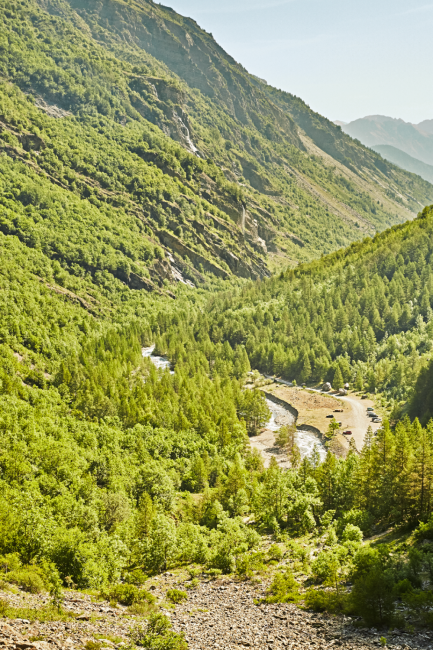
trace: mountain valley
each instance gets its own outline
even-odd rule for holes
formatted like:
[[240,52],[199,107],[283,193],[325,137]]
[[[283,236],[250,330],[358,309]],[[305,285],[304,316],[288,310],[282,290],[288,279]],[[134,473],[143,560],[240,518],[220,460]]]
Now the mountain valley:
[[[381,157],[295,97],[250,74],[193,21],[149,0],[5,0],[0,6],[0,608],[2,645],[19,650],[184,649],[222,643],[259,648],[299,643],[321,648],[335,642],[348,648],[382,645],[428,647],[432,622],[433,512],[433,185]],[[269,375],[293,386],[285,394],[309,394],[307,389],[350,392],[361,406],[363,427],[374,404],[383,417],[379,427],[360,430],[339,455],[332,452],[341,426],[327,400],[322,445],[302,454],[296,443],[296,418],[286,419],[271,440],[287,460],[281,468],[272,451],[253,444],[272,419],[264,392],[272,383]]]

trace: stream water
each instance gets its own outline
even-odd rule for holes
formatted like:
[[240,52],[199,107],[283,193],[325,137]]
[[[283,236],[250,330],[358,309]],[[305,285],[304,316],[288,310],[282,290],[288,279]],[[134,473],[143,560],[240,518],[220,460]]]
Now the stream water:
[[[301,457],[310,456],[316,444],[322,461],[326,458],[326,449],[320,438],[312,432],[302,430],[298,430],[295,436],[296,442],[301,453]],[[267,404],[271,412],[271,417],[265,428],[274,432],[278,431],[281,426],[288,424],[293,424],[295,420],[294,416],[283,406],[276,403],[268,399],[266,399]]]
[[159,369],[166,369],[166,368],[170,369],[170,374],[174,374],[174,371],[171,370],[171,364],[169,360],[165,357],[153,355],[154,348],[155,350],[155,345],[150,346],[150,347],[142,349],[142,357],[149,357],[154,365]]

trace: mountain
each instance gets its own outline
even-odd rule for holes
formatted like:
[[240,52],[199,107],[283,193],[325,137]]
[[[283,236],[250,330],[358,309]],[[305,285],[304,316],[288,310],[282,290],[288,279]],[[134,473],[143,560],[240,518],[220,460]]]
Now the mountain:
[[419,130],[419,131],[430,135],[433,135],[433,120],[425,120],[421,122],[415,127]]
[[433,165],[433,140],[432,121],[427,120],[419,125],[408,124],[402,120],[378,115],[373,115],[353,121],[342,127],[345,132],[365,145],[372,148],[378,145],[389,145],[428,165]]
[[428,165],[412,157],[400,150],[390,145],[376,145],[371,148],[382,156],[382,157],[404,169],[420,176],[425,180],[433,184],[433,165]]
[[[282,267],[322,255],[393,224],[412,218],[424,205],[433,201],[433,186],[393,166],[343,133],[339,127],[310,109],[302,100],[272,87],[246,71],[191,19],[183,18],[170,9],[146,0],[87,2],[59,0],[15,0],[1,9],[1,147],[4,154],[6,190],[18,213],[26,214],[22,226],[15,226],[11,217],[2,232],[40,244],[46,255],[55,257],[65,270],[95,278],[97,273],[108,273],[134,290],[169,291],[179,282],[201,285],[210,277],[261,278]],[[63,205],[77,206],[60,226],[55,209],[42,218],[43,198],[27,199],[36,193],[48,195],[53,187]],[[105,232],[92,228],[92,240],[99,241],[97,248],[87,240],[87,229],[95,222],[104,223]],[[87,213],[89,203],[93,212],[86,225],[76,215]]]

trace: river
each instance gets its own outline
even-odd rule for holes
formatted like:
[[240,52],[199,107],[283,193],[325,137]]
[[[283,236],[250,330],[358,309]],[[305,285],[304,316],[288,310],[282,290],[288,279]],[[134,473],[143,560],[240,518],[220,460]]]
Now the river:
[[[282,425],[289,424],[293,424],[295,420],[293,415],[283,406],[279,405],[268,399],[266,399],[267,404],[271,412],[271,417],[265,428],[266,430],[260,435],[250,439],[252,446],[258,448],[261,452],[265,460],[265,464],[268,465],[272,456],[276,457],[279,464],[284,467],[289,467],[290,465],[285,454],[279,448],[275,446],[275,434]],[[306,456],[310,456],[316,444],[322,461],[326,458],[326,450],[320,438],[313,433],[308,431],[298,430],[295,437],[302,459]],[[155,345],[142,349],[142,355],[149,358],[157,369],[170,369],[170,374],[174,374],[170,362],[166,357],[154,355]]]
[[[290,462],[284,451],[275,444],[275,434],[281,426],[294,423],[295,419],[288,409],[266,398],[267,404],[271,412],[271,418],[265,426],[264,431],[257,436],[250,438],[250,443],[252,447],[258,449],[264,458],[265,466],[268,467],[272,457],[274,457],[279,465],[284,468],[290,468]],[[295,437],[302,458],[310,456],[316,445],[322,462],[325,459],[327,451],[323,443],[319,437],[310,431],[301,430],[297,430]]]
[[154,365],[155,365],[157,369],[170,369],[170,374],[174,374],[174,372],[171,368],[171,364],[169,360],[165,357],[161,356],[153,355],[153,352],[155,348],[155,344],[147,348],[142,348],[142,357],[149,357]]

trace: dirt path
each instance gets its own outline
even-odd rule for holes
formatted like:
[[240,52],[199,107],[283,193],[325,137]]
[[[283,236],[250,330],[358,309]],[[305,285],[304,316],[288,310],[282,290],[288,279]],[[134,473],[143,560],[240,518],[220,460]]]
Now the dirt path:
[[354,439],[358,450],[361,450],[364,445],[364,440],[369,426],[371,426],[374,432],[381,427],[381,423],[374,424],[367,415],[366,407],[374,407],[373,401],[369,400],[362,400],[358,397],[349,395],[339,397],[340,400],[350,405],[351,409],[350,419],[351,423],[348,427],[352,430]]

